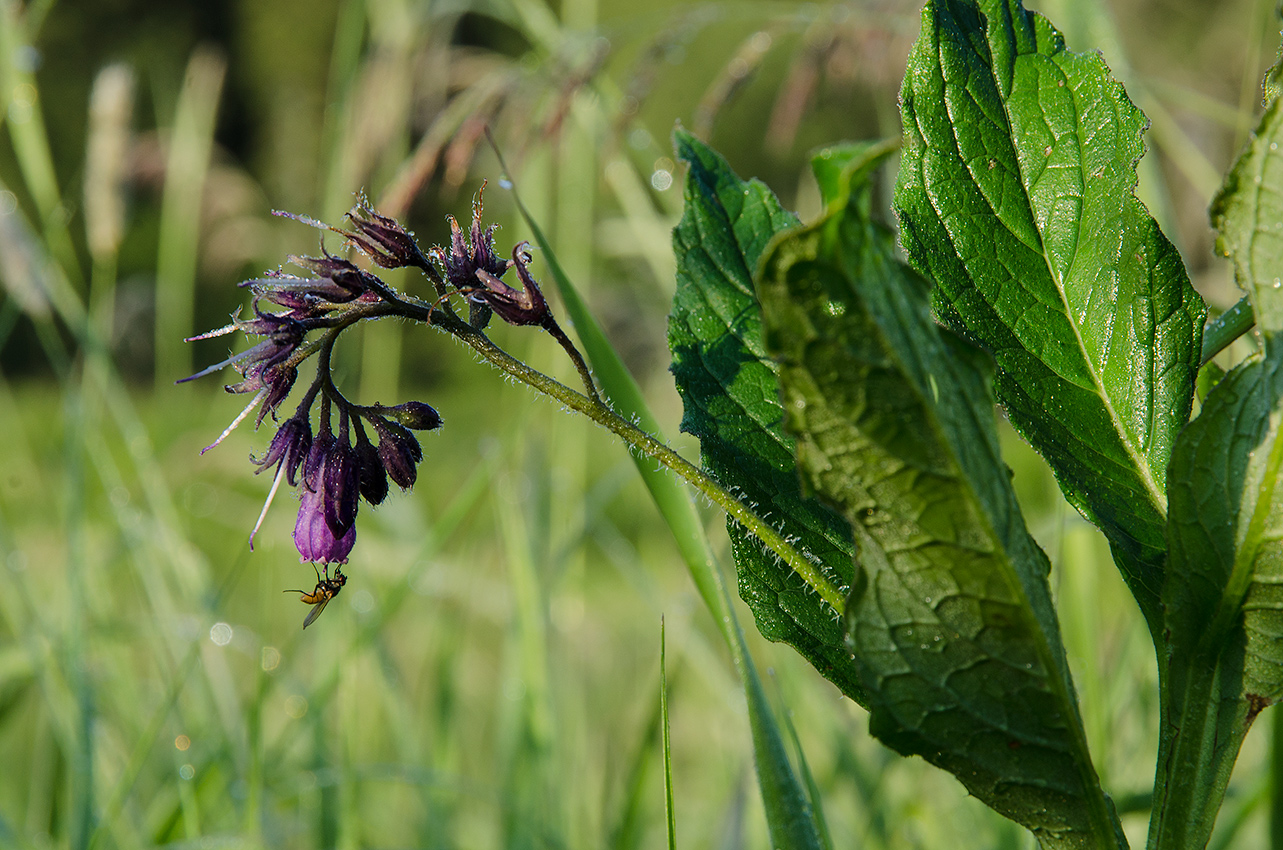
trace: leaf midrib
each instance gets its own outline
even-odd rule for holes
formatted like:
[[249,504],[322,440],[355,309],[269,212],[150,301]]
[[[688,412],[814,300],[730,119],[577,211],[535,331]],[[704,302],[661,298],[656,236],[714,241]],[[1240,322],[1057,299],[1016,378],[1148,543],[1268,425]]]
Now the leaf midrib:
[[[1008,100],[1002,96],[995,77],[994,81],[1006,125],[1005,129],[1007,138],[1011,140],[1014,165],[1024,191],[1025,205],[1039,242],[1038,246],[1028,246],[1041,257],[1060,298],[1065,317],[1074,334],[1076,344],[1097,395],[1100,399],[1118,438],[1160,519],[1165,523],[1167,506],[1165,492],[1154,477],[1147,461],[1129,436],[1105,387],[1099,371],[1087,351],[1079,326],[1069,305],[1064,284],[1057,274],[1045,248],[1043,233],[1030,203],[1030,188],[1016,151]],[[980,192],[980,196],[997,221],[1015,238],[1022,244],[1026,244],[1016,232],[1010,228],[994,206],[986,193]],[[1082,128],[1077,100],[1078,92],[1063,73],[1061,67],[1052,60],[1053,64],[1064,80],[1073,100],[1075,112],[1075,127]],[[1079,215],[1074,223],[1077,229],[1073,257],[1068,265],[1071,273],[1081,254],[1077,247],[1081,244],[1083,217]],[[949,124],[957,150],[961,153],[962,141],[958,134],[956,124]],[[947,66],[942,50],[937,50],[937,61],[943,78]],[[960,154],[959,159],[972,177],[976,185],[980,185],[973,172],[972,166]],[[943,215],[935,203],[936,199],[928,193],[933,207],[943,220]],[[964,85],[957,88],[971,97],[971,93]],[[1020,62],[1027,54],[1017,54],[1014,62]],[[987,65],[993,75],[993,64],[990,60]],[[1152,395],[1153,375],[1148,388]],[[1051,367],[1039,358],[1046,366]]]

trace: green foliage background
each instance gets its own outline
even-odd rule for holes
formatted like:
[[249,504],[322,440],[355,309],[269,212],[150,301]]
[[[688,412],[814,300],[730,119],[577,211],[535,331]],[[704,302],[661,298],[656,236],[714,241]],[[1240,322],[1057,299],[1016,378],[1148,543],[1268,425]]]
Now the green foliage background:
[[[503,248],[525,237],[478,133],[491,120],[527,201],[671,436],[681,417],[665,344],[682,176],[668,138],[675,119],[712,142],[743,177],[758,176],[806,221],[821,208],[805,163],[816,144],[899,134],[895,98],[918,18],[917,3],[637,5],[604,0],[420,3],[391,0],[194,4],[3,2],[0,44],[0,278],[0,847],[135,847],[213,839],[226,846],[655,847],[665,834],[658,717],[659,615],[665,615],[677,835],[682,848],[765,845],[742,695],[723,648],[625,452],[612,438],[505,383],[434,331],[382,323],[344,339],[338,377],[360,402],[424,399],[442,411],[447,428],[428,437],[417,489],[363,513],[348,586],[313,629],[299,631],[306,609],[280,590],[311,585],[291,546],[292,504],[280,498],[250,553],[245,542],[270,482],[252,476],[245,457],[269,439],[245,426],[210,454],[198,455],[240,408],[213,380],[176,388],[169,381],[225,355],[225,340],[185,347],[178,339],[221,322],[244,299],[233,283],[316,247],[315,232],[268,215],[281,208],[335,221],[361,187],[380,205],[407,198],[402,214],[426,243],[445,239],[444,214],[463,217],[482,178]],[[1078,50],[1097,46],[1152,122],[1140,194],[1180,250],[1199,290],[1217,308],[1235,300],[1229,271],[1212,260],[1205,208],[1250,126],[1276,39],[1271,2],[1127,2],[1039,4]],[[1064,504],[1042,462],[1005,430],[1000,436],[1031,531],[1053,559],[1052,582],[1095,762],[1140,844],[1149,788],[1154,762],[1155,673],[1142,618],[1111,565],[1105,540]],[[769,693],[797,731],[837,846],[1019,848],[1028,839],[922,761],[898,759],[867,736],[867,716],[786,647],[748,635]],[[134,70],[135,98],[117,194],[88,150],[108,131],[91,120],[90,93],[101,68],[120,61]],[[1270,807],[1267,727],[1243,755],[1215,841],[1262,846]],[[570,377],[558,351],[538,334],[500,328],[494,338],[536,366]],[[125,203],[117,242],[102,227],[102,187]],[[106,347],[89,345],[74,304],[84,304]],[[706,523],[730,563],[721,517],[709,511]]]

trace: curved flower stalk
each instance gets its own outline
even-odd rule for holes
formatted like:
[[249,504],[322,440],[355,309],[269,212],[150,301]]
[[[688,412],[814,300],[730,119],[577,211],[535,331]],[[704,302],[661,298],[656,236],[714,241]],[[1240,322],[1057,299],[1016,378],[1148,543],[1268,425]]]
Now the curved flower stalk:
[[[293,538],[302,560],[325,565],[346,563],[355,545],[355,522],[361,500],[376,506],[388,495],[389,480],[405,490],[413,487],[424,452],[413,432],[435,430],[443,425],[439,412],[421,400],[392,406],[356,404],[341,395],[330,375],[332,349],[343,331],[359,321],[393,316],[429,324],[456,337],[500,369],[614,432],[630,446],[668,467],[745,525],[836,610],[841,610],[842,594],[775,529],[704,472],[619,414],[600,396],[584,358],[559,325],[529,268],[532,258],[528,243],[518,243],[505,261],[494,247],[495,226],[483,227],[480,191],[467,234],[452,217],[450,247],[434,246],[425,251],[399,223],[374,211],[363,199],[347,215],[350,230],[333,227],[301,215],[277,214],[335,233],[381,268],[418,268],[432,284],[438,297],[430,303],[396,292],[374,274],[324,250],[321,257],[289,257],[290,261],[312,275],[304,278],[277,272],[241,284],[253,293],[254,319],[241,319],[191,340],[210,338],[239,330],[262,341],[184,380],[191,380],[231,366],[242,379],[224,387],[230,393],[255,394],[242,412],[207,450],[217,445],[257,408],[256,427],[277,413],[292,392],[301,362],[317,354],[316,374],[294,412],[281,423],[262,458],[251,458],[260,472],[274,471],[272,487],[250,538],[251,543],[282,481],[297,489],[300,504]],[[583,382],[584,393],[577,392],[520,362],[494,344],[483,331],[495,315],[511,325],[539,327],[555,339],[571,359]],[[469,304],[469,320],[460,319],[450,304],[455,295]],[[502,279],[514,269],[517,287]]]

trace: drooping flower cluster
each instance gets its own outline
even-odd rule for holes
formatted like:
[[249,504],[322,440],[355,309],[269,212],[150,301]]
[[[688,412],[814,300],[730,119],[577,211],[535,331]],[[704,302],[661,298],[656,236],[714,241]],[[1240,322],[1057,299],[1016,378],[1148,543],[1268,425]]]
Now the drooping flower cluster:
[[[338,234],[380,268],[420,268],[437,287],[438,300],[430,306],[395,292],[376,275],[322,249],[321,257],[289,256],[291,262],[309,274],[302,277],[276,271],[240,284],[253,294],[253,318],[234,317],[229,325],[188,340],[208,339],[239,331],[262,339],[248,349],[183,380],[191,380],[231,366],[242,379],[225,387],[228,392],[254,395],[243,411],[208,449],[217,445],[258,406],[257,427],[270,415],[274,421],[297,380],[302,361],[317,354],[317,374],[293,413],[280,424],[262,457],[251,457],[259,472],[272,471],[273,485],[250,539],[251,543],[282,481],[298,490],[299,506],[293,538],[302,560],[326,565],[324,579],[318,575],[318,593],[341,586],[330,579],[328,565],[346,563],[355,542],[355,523],[361,499],[374,506],[386,499],[390,481],[405,490],[413,486],[424,453],[413,432],[436,430],[443,423],[435,408],[416,400],[394,406],[354,404],[340,393],[330,377],[330,354],[341,331],[363,319],[394,315],[433,322],[432,309],[452,294],[463,295],[470,304],[469,326],[480,331],[494,314],[514,325],[556,326],[546,303],[528,268],[531,258],[526,242],[515,247],[510,261],[501,259],[493,246],[495,226],[483,227],[479,192],[469,235],[450,217],[451,247],[421,250],[412,235],[393,219],[375,212],[362,200],[347,216],[351,230],[334,228],[301,215],[278,214]],[[500,279],[514,267],[522,289],[511,287]]]
[[[304,406],[282,425],[263,459],[258,462],[260,471],[272,468],[291,485],[300,484],[300,506],[294,532],[294,542],[303,560],[328,564],[346,562],[355,541],[355,524],[360,498],[375,507],[388,496],[388,478],[406,490],[413,485],[422,456],[421,446],[410,430],[389,419],[384,413],[395,413],[401,409],[347,405],[340,410],[337,435],[331,429],[328,403],[321,401],[321,429],[313,440]],[[410,403],[431,413],[417,419],[421,431],[439,428],[442,421],[434,409],[420,402]],[[380,437],[377,449],[370,441],[361,420],[366,420]]]

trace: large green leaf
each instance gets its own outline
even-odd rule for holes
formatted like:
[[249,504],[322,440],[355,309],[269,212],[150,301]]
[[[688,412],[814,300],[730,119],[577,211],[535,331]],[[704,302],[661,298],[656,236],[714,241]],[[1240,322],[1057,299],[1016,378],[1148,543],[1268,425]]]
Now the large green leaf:
[[1164,599],[1169,637],[1168,698],[1161,729],[1159,767],[1151,834],[1153,847],[1201,847],[1206,844],[1242,741],[1257,712],[1283,696],[1283,485],[1283,442],[1278,437],[1283,410],[1283,347],[1267,336],[1266,350],[1233,369],[1208,397],[1199,416],[1184,431],[1176,445],[1169,473],[1169,570]]
[[1264,349],[1220,379],[1174,447],[1168,477],[1169,517],[1169,561],[1163,595],[1168,651],[1165,661],[1165,692],[1150,844],[1157,848],[1205,847],[1243,739],[1259,710],[1283,697],[1283,493],[1279,485],[1283,453],[1278,434],[1283,411],[1283,250],[1283,159],[1278,150],[1283,131],[1278,85],[1280,64],[1276,63],[1265,83],[1270,100],[1252,138],[1232,168],[1211,207],[1211,219],[1220,234],[1217,247],[1234,260],[1238,281],[1246,291],[1265,341]]
[[878,153],[848,163],[849,198],[838,195],[824,218],[777,241],[765,256],[758,285],[770,353],[779,360],[787,428],[796,437],[798,464],[809,484],[850,520],[858,545],[857,574],[846,612],[856,668],[872,709],[872,732],[901,753],[917,754],[957,775],[973,795],[1035,832],[1044,847],[1125,846],[1089,758],[1047,582],[1049,563],[1026,530],[998,445],[988,357],[931,321],[928,283],[896,259],[893,234],[871,220],[868,179]]
[[1072,54],[1049,22],[1012,0],[930,0],[923,9],[921,33],[910,56],[901,97],[906,143],[895,199],[905,250],[914,266],[936,282],[933,308],[946,325],[990,351],[997,364],[996,393],[1016,428],[1048,459],[1068,500],[1105,531],[1126,580],[1156,636],[1161,635],[1160,597],[1164,565],[1165,474],[1173,440],[1189,417],[1205,307],[1190,285],[1180,258],[1133,192],[1145,121],[1096,53]]
[[1279,99],[1274,99],[1269,104],[1252,138],[1226,177],[1225,183],[1211,205],[1212,224],[1220,233],[1218,248],[1233,259],[1239,284],[1249,292],[1259,327],[1268,332],[1283,330],[1283,152],[1279,149],[1283,138],[1283,117]]
[[[850,584],[852,547],[846,522],[824,506],[800,494],[792,440],[784,433],[775,369],[761,341],[761,317],[751,277],[770,238],[798,224],[761,182],[740,180],[720,156],[683,130],[674,134],[677,155],[688,163],[683,217],[672,234],[677,262],[677,288],[669,328],[672,368],[685,408],[681,429],[699,438],[704,467],[814,557],[834,584],[844,588]],[[754,614],[760,632],[770,639],[789,643],[847,695],[863,703],[836,613],[791,570],[732,519],[727,521],[742,595]]]

